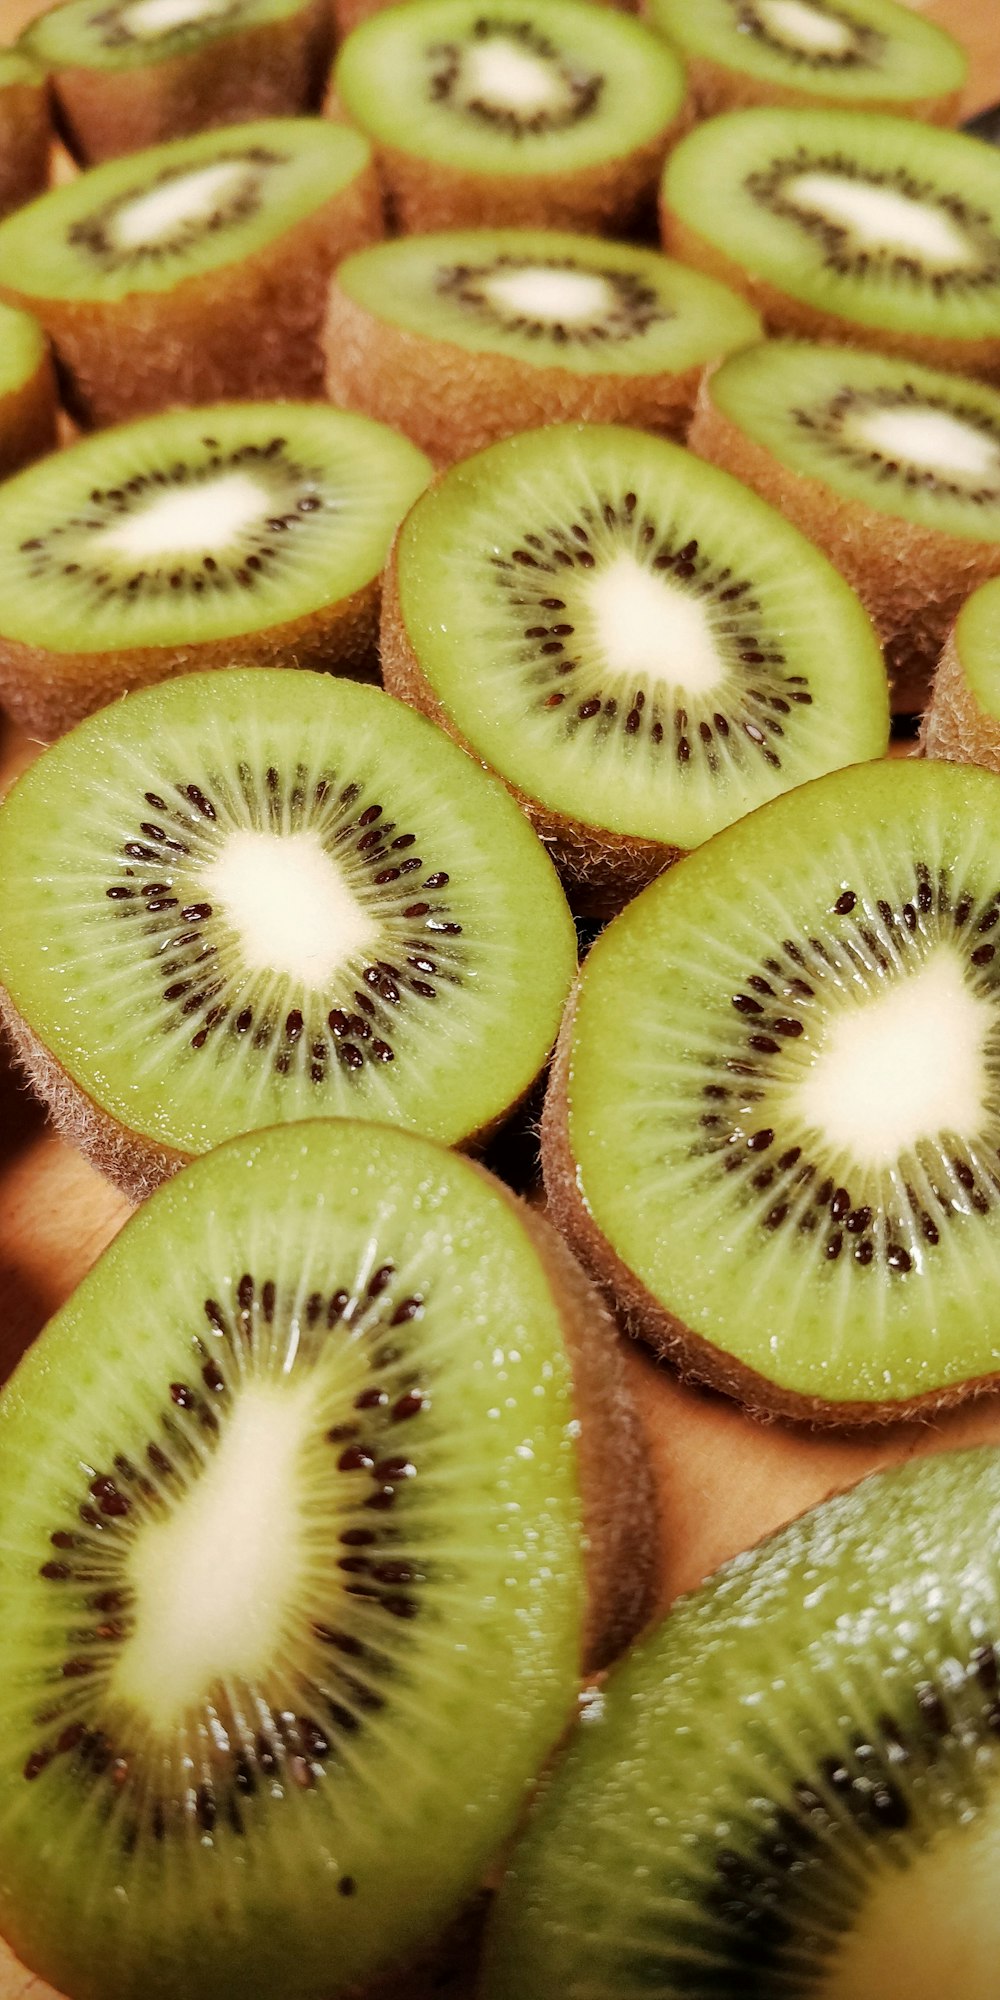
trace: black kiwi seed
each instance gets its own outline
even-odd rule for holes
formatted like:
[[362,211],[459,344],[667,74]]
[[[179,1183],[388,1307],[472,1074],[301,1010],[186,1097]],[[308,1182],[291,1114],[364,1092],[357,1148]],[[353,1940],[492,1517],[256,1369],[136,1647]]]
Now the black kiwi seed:
[[[531,268],[582,273],[602,280],[610,294],[606,309],[592,319],[555,326],[550,318],[538,318],[506,306],[490,292],[489,280],[506,271],[515,272],[523,268],[524,259],[500,253],[486,264],[443,267],[436,276],[436,287],[441,296],[453,299],[486,322],[505,331],[521,333],[534,340],[554,339],[560,344],[592,345],[625,341],[667,318],[654,290],[634,273],[588,264],[573,258],[544,256],[531,259]],[[556,625],[551,629],[559,638],[571,635],[573,627]],[[550,608],[562,608],[557,601],[542,600]],[[546,628],[540,627],[537,636],[544,636]]]
[[474,20],[470,38],[478,44],[493,38],[516,42],[549,67],[562,102],[527,113],[480,96],[471,97],[464,91],[466,45],[453,41],[436,43],[429,53],[427,92],[432,102],[452,105],[466,116],[496,128],[514,138],[568,128],[595,110],[605,85],[602,75],[584,72],[579,62],[568,63],[554,43],[530,21],[483,15]]
[[809,0],[813,12],[842,26],[850,38],[839,48],[825,50],[806,47],[780,35],[757,0],[736,0],[734,10],[736,25],[740,32],[797,66],[813,71],[846,72],[878,66],[886,46],[885,37],[874,27],[826,0]]
[[[749,174],[746,187],[761,205],[779,216],[792,220],[822,245],[826,267],[842,275],[858,275],[875,270],[897,273],[902,279],[918,274],[938,293],[966,295],[995,286],[1000,279],[1000,239],[988,215],[953,193],[945,192],[931,179],[920,179],[902,165],[882,171],[863,167],[846,151],[817,154],[800,145],[792,154],[771,161],[766,168]],[[959,262],[947,268],[925,271],[911,252],[894,248],[889,244],[857,245],[847,226],[797,201],[788,184],[805,173],[825,174],[882,188],[937,210],[960,227],[979,254],[976,263]]]
[[284,162],[286,156],[259,144],[215,153],[212,164],[229,162],[245,170],[229,193],[213,210],[179,219],[170,236],[126,248],[117,240],[114,227],[117,217],[135,202],[148,196],[151,190],[188,177],[192,170],[188,165],[166,167],[156,176],[128,189],[71,226],[68,233],[69,242],[90,254],[105,272],[187,252],[206,235],[248,219],[258,212],[267,170]]

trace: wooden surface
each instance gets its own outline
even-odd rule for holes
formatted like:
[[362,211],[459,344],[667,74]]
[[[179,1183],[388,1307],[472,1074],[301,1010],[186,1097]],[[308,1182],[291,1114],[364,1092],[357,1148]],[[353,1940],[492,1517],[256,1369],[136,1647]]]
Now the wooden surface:
[[[811,1435],[779,1423],[764,1427],[751,1421],[721,1398],[691,1390],[632,1349],[629,1359],[641,1397],[660,1490],[662,1551],[661,1596],[664,1605],[731,1555],[807,1507],[883,1464],[921,1452],[1000,1437],[1000,1398],[991,1397],[933,1426],[910,1426],[869,1437],[835,1438]],[[114,1235],[128,1212],[125,1203],[80,1158],[52,1135],[0,1058],[0,1381]],[[965,108],[970,112],[1000,98],[1000,0],[937,0],[919,10],[960,36],[974,53],[973,74]],[[25,1972],[0,1943],[0,2000],[54,2000],[50,1990]],[[13,40],[23,22],[43,10],[39,0],[0,0],[0,42]],[[9,729],[0,739],[0,785],[34,753],[25,740]]]

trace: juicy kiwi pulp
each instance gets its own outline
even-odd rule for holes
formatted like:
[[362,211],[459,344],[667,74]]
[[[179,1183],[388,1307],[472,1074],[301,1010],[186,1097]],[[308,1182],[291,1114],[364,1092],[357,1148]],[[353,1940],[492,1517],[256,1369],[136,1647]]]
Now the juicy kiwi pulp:
[[189,53],[211,41],[250,28],[290,20],[307,9],[311,0],[73,0],[73,4],[54,7],[31,26],[24,39],[27,47],[45,64],[56,67],[131,68]]
[[872,99],[882,104],[898,101],[901,110],[909,99],[938,98],[961,89],[968,68],[964,49],[951,36],[892,0],[707,0],[693,8],[688,0],[650,0],[650,19],[689,59],[701,58],[773,89],[838,98],[861,109]]

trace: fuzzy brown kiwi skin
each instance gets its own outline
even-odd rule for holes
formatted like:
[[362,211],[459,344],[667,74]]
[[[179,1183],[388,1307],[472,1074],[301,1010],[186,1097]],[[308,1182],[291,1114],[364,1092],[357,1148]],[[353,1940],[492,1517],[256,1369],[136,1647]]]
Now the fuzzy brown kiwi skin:
[[790,468],[721,411],[712,396],[710,375],[704,379],[687,441],[691,451],[734,475],[780,511],[827,555],[858,595],[874,624],[885,654],[893,708],[896,713],[916,713],[924,707],[943,641],[962,604],[975,588],[1000,572],[1000,542],[953,536],[927,528],[834,491],[821,480]]
[[0,90],[0,220],[45,191],[48,182],[52,132],[48,85],[41,74],[37,83],[27,79],[10,83]]
[[56,447],[57,440],[57,420],[58,412],[55,374],[50,354],[46,350],[32,375],[23,383],[0,396],[0,478],[5,478]]
[[[525,794],[501,772],[496,772],[531,822],[546,847],[564,883],[571,905],[577,913],[608,918],[681,856],[684,850],[637,836],[628,836],[559,814]],[[383,682],[388,691],[435,722],[486,770],[492,770],[475,747],[464,736],[422,672],[405,625],[399,595],[397,534],[383,582],[380,642]]]
[[[796,107],[803,110],[824,108],[844,111],[849,105],[835,91],[829,93],[800,89],[753,76],[711,58],[685,50],[685,62],[689,78],[689,88],[700,118],[707,118],[733,110],[762,106]],[[910,99],[870,97],[863,101],[852,98],[849,106],[859,111],[909,117],[922,122],[951,126],[958,121],[962,97],[961,88]]]
[[294,19],[248,26],[212,40],[193,51],[133,68],[115,70],[78,66],[54,70],[52,77],[59,129],[69,149],[81,163],[92,164],[207,129],[264,118],[295,114],[319,108],[334,43],[328,0],[311,0]]
[[948,636],[933,684],[930,702],[922,724],[920,747],[927,757],[955,763],[972,763],[1000,773],[1000,721],[985,711],[970,687],[962,665],[954,628]]

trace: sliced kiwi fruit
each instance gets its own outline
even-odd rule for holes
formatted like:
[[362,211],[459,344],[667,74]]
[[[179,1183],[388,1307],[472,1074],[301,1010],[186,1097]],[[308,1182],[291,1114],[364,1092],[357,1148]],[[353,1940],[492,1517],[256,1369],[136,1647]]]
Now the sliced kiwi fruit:
[[893,0],[698,0],[648,0],[647,17],[684,56],[698,109],[704,116],[754,104],[827,105],[895,113],[948,124],[956,116],[969,65],[966,51],[954,37]]
[[50,72],[62,131],[77,159],[98,162],[204,129],[320,108],[332,49],[332,25],[328,0],[68,0],[45,13],[26,34],[24,42]]
[[398,226],[404,233],[481,224],[547,226],[627,234],[652,213],[658,174],[668,147],[682,128],[686,82],[682,64],[662,40],[642,24],[585,0],[546,0],[542,11],[516,0],[412,0],[374,15],[346,39],[334,69],[338,105],[373,141]]
[[931,691],[931,698],[923,722],[922,739],[926,755],[958,763],[970,762],[1000,773],[1000,578],[984,584],[969,597],[947,639]]
[[431,726],[375,688],[317,675],[261,668],[189,675],[131,695],[80,724],[34,764],[0,806],[0,1003],[16,1044],[58,1124],[130,1193],[140,1192],[185,1160],[242,1131],[312,1115],[351,1114],[402,1124],[454,1143],[493,1127],[534,1082],[553,1043],[575,963],[575,931],[552,866],[523,817],[498,784]]
[[595,1694],[511,1861],[488,1946],[481,2000],[641,2000],[792,2000],[942,2000],[995,2000],[1000,1931],[995,1885],[1000,1853],[1000,1614],[996,1560],[1000,1527],[1000,1452],[988,1449],[940,1454],[868,1479],[730,1563],[674,1609]]
[[89,437],[0,489],[0,700],[31,731],[50,738],[133,687],[181,672],[238,663],[319,668],[373,675],[376,663],[380,578],[395,527],[431,476],[431,464],[408,440],[365,417],[315,404],[260,403],[171,411]]
[[687,428],[704,365],[757,339],[761,322],[740,296],[671,260],[629,244],[556,231],[480,230],[403,237],[357,253],[339,267],[332,284],[326,334],[328,395],[338,404],[365,410],[403,430],[440,462],[449,463],[513,432],[558,418],[632,422],[681,436]]
[[665,248],[746,293],[774,330],[815,338],[843,339],[938,366],[994,377],[1000,372],[1000,159],[995,148],[971,137],[879,114],[822,109],[751,108],[707,121],[684,139],[663,175],[661,211]]
[[329,1120],[255,1135],[196,1163],[134,1217],[22,1364],[0,1405],[3,1630],[0,1634],[0,1924],[24,1962],[80,2000],[215,2000],[222,1994],[285,2000],[351,1995],[434,1940],[511,1835],[535,1775],[572,1718],[582,1667],[604,1660],[637,1628],[649,1599],[651,1488],[612,1324],[558,1238],[477,1167],[411,1134]]
[[386,686],[424,709],[505,779],[546,840],[582,908],[613,909],[673,860],[764,800],[836,766],[884,754],[888,739],[887,677],[874,633],[856,597],[816,548],[748,490],[671,442],[619,427],[565,425],[521,433],[451,468],[413,508],[397,538],[383,598],[382,663]]
[[0,305],[0,477],[5,477],[55,447],[57,435],[57,409],[55,376],[45,336],[37,320],[28,313]]
[[896,709],[910,712],[924,707],[934,666],[958,609],[975,585],[1000,571],[1000,392],[984,384],[881,354],[855,349],[786,341],[766,343],[733,357],[704,382],[689,440],[691,449],[731,471],[778,507],[826,552],[865,603],[884,645]]
[[41,193],[47,184],[52,135],[46,74],[27,52],[19,49],[0,49],[0,219]]
[[991,772],[913,760],[862,765],[815,781],[732,826],[649,888],[600,937],[587,958],[564,1026],[544,1111],[543,1156],[552,1215],[654,1347],[753,1408],[831,1424],[880,1422],[942,1408],[997,1380],[1000,1316],[1000,786]]
[[0,223],[0,297],[35,313],[53,341],[68,409],[84,425],[103,425],[177,403],[200,404],[238,397],[321,396],[323,379],[321,329],[330,274],[338,258],[381,235],[381,206],[370,146],[360,133],[321,119],[258,120],[183,139],[90,169]]

